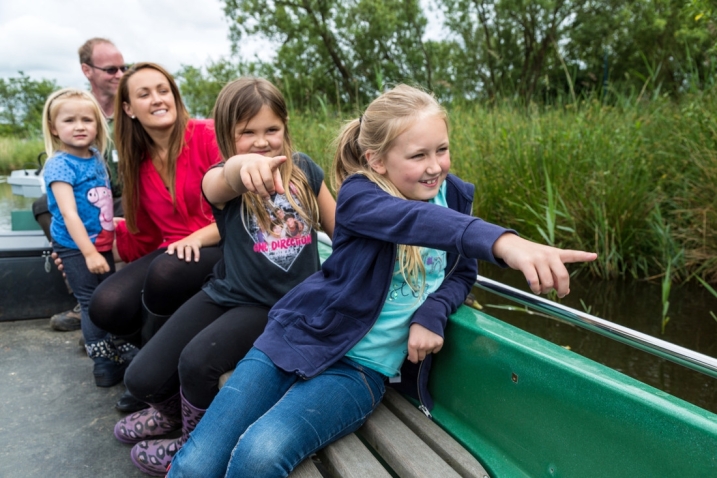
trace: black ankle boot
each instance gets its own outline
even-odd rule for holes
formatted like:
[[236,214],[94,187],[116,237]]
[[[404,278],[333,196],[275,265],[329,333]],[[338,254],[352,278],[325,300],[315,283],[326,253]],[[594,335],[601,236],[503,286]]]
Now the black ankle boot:
[[119,411],[125,413],[133,413],[150,407],[148,404],[137,399],[126,389],[124,393],[120,398],[115,405],[115,408]]
[[142,299],[143,310],[142,315],[141,342],[143,346],[149,341],[171,316],[172,315],[160,315],[152,313],[147,307]]
[[100,340],[100,341],[84,345],[88,355],[94,362],[93,373],[97,387],[111,387],[121,382],[128,364],[123,360],[112,342],[108,340]]

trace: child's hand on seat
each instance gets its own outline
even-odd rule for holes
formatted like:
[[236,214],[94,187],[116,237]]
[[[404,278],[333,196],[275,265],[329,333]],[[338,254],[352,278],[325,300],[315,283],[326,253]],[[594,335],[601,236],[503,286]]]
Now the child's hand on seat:
[[429,330],[417,323],[410,325],[408,343],[408,359],[415,364],[425,359],[426,356],[431,353],[436,353],[440,351],[443,345],[444,339],[440,336]]
[[523,273],[532,291],[537,294],[546,293],[555,288],[559,297],[563,297],[570,292],[569,286],[570,276],[564,264],[578,262],[592,261],[597,258],[597,254],[583,251],[561,249],[531,242],[511,233],[505,233],[497,239],[493,246],[494,257],[503,259],[509,267],[519,270]]

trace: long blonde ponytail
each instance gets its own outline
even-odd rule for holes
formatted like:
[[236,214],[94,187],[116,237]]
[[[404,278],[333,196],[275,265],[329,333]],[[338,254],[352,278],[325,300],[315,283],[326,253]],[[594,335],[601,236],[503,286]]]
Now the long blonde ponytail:
[[[380,96],[371,103],[360,118],[349,121],[342,129],[334,144],[336,152],[334,157],[332,187],[338,192],[344,180],[352,174],[362,174],[388,193],[396,197],[406,199],[404,195],[385,177],[373,170],[366,157],[366,151],[372,151],[375,158],[383,158],[387,154],[396,138],[408,129],[420,117],[426,115],[436,115],[448,123],[446,111],[431,94],[407,85],[399,85]],[[398,256],[400,271],[410,288],[421,297],[425,287],[425,267],[422,260],[421,247],[398,244]]]

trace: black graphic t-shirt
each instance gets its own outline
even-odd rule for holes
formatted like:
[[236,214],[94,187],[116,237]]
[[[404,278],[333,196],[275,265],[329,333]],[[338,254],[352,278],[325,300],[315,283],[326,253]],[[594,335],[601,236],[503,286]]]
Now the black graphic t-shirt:
[[[270,230],[263,230],[254,216],[248,216],[242,205],[242,196],[228,202],[222,210],[213,208],[223,245],[223,259],[216,264],[213,276],[203,289],[217,304],[230,307],[242,305],[263,305],[270,307],[296,285],[318,270],[320,265],[317,243],[316,231],[300,217],[284,194],[276,194],[265,204],[272,220]],[[293,158],[295,166],[303,171],[314,194],[318,196],[324,177],[323,170],[304,154],[296,153]],[[296,194],[292,194],[298,204]]]

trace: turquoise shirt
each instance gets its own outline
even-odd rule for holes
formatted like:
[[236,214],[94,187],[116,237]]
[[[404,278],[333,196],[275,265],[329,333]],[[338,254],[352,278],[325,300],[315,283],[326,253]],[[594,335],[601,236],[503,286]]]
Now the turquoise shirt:
[[[377,321],[371,329],[346,355],[350,359],[390,377],[398,376],[401,367],[407,355],[407,345],[411,318],[429,294],[435,291],[441,284],[445,276],[446,252],[422,247],[421,254],[426,273],[425,286],[422,296],[419,297],[420,287],[415,291],[410,288],[400,271],[400,267],[397,259],[386,300]],[[446,195],[446,185],[445,180],[437,195],[428,202],[447,208]]]

